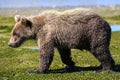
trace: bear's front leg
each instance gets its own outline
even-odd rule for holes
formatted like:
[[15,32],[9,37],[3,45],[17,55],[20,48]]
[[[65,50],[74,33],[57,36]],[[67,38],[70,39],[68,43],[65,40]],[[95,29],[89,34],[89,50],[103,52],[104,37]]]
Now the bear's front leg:
[[53,59],[53,54],[54,56],[53,52],[54,54],[54,48],[52,43],[51,45],[51,41],[50,43],[45,43],[45,44],[41,46],[40,51],[40,62],[39,69],[36,71],[28,71],[29,74],[42,74],[46,73],[46,72],[49,68]]
[[42,74],[40,73],[45,73],[49,68],[53,59],[53,54],[54,56],[53,52],[54,54],[54,47],[52,43],[52,41],[45,43],[41,45],[40,56],[40,63],[39,70],[36,72],[38,73]]

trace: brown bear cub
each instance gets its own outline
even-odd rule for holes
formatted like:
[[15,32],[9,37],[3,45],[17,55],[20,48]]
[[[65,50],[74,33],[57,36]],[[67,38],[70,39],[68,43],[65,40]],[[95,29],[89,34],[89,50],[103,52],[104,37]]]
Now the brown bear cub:
[[91,11],[86,9],[82,9],[78,8],[79,9],[68,10],[63,12],[53,11],[47,11],[42,13],[37,16],[29,17],[25,17],[15,16],[15,19],[16,23],[12,31],[12,35],[8,44],[10,47],[14,47],[14,48],[18,47],[26,40],[31,39],[35,39],[38,41],[38,45],[40,49],[40,65],[38,70],[37,73],[45,73],[48,69],[53,59],[54,52],[54,48],[57,48],[59,52],[63,63],[67,65],[68,70],[74,69],[75,63],[72,61],[71,56],[71,49],[75,49],[84,50],[82,49],[89,50],[101,63],[102,71],[107,70],[112,70],[115,64],[113,59],[112,58],[109,48],[111,36],[111,29],[108,23],[95,13]]

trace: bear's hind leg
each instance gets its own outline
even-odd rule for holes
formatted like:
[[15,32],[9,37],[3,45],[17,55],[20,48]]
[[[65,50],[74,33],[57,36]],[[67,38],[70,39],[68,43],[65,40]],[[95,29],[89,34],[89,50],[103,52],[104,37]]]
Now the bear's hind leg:
[[93,49],[92,50],[93,55],[101,62],[102,70],[98,70],[101,71],[109,71],[113,69],[115,65],[115,63],[113,59],[109,50],[109,48],[108,48],[103,45],[104,46],[97,47]]

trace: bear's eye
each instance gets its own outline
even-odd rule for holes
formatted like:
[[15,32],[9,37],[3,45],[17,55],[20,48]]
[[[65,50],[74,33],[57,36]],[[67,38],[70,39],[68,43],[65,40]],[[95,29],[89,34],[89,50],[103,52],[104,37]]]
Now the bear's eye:
[[20,37],[20,35],[14,32],[13,35],[14,36]]

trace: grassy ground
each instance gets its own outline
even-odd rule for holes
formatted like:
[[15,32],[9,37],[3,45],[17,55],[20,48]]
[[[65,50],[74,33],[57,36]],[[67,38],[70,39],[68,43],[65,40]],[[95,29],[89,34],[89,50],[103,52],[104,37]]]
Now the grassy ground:
[[[19,48],[14,49],[7,46],[8,41],[10,37],[10,32],[14,23],[13,17],[0,17],[0,80],[119,80],[120,78],[120,72],[114,72],[106,73],[108,72],[97,73],[93,73],[95,72],[95,68],[100,64],[89,52],[85,50],[81,51],[77,50],[72,50],[72,57],[75,62],[77,66],[79,66],[83,67],[84,71],[79,72],[65,73],[61,73],[63,68],[66,66],[61,62],[60,57],[57,50],[55,50],[55,54],[54,59],[51,66],[50,67],[50,71],[48,71],[48,74],[31,74],[33,75],[27,74],[28,69],[29,70],[36,70],[38,69],[39,61],[39,54],[37,50],[32,50],[23,48],[23,47],[28,46],[37,46],[36,41],[28,41],[26,42]],[[116,64],[118,67],[119,69],[120,61],[120,53],[119,55],[120,49],[120,32],[113,32],[112,35],[111,43],[110,48],[111,52]],[[110,23],[113,23],[113,21],[118,21],[118,24],[120,24],[119,19],[120,16],[113,16],[111,17],[103,17],[109,22],[109,20],[113,20]]]
[[105,11],[102,11],[97,14],[100,14],[106,21],[107,19],[108,23],[113,24],[120,24],[120,10],[109,10]]
[[113,24],[120,24],[120,15],[116,15],[116,16],[107,17],[103,17],[104,19],[108,21],[108,23]]

